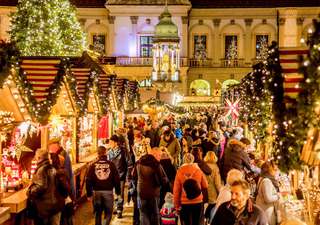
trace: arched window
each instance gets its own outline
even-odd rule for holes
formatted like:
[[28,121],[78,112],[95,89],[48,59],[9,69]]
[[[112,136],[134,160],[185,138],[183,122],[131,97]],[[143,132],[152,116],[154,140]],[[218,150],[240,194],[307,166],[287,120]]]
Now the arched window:
[[210,83],[208,81],[200,79],[196,80],[194,80],[190,85],[190,89],[191,95],[198,96],[210,96]]
[[222,91],[227,90],[225,89],[229,89],[227,88],[233,85],[239,84],[239,81],[232,79],[227,79],[229,80],[225,80],[222,84]]

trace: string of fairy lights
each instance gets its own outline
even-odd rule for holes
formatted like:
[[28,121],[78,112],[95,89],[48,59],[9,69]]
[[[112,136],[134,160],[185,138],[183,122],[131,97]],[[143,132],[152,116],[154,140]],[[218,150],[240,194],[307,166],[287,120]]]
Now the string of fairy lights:
[[[250,130],[254,133],[255,139],[259,142],[266,141],[270,136],[272,140],[272,157],[277,160],[280,168],[284,171],[301,168],[301,149],[310,138],[315,142],[318,137],[310,134],[310,129],[319,129],[320,125],[320,40],[320,24],[319,20],[313,20],[313,29],[309,29],[309,33],[308,40],[302,40],[309,48],[309,53],[307,57],[300,59],[300,71],[304,76],[303,81],[297,86],[303,90],[299,94],[294,104],[287,102],[284,92],[284,78],[279,58],[279,51],[277,43],[273,42],[268,50],[268,58],[253,66],[253,71],[243,78],[240,84],[231,87],[230,91],[235,91],[241,94],[241,119],[247,122]],[[320,161],[320,151],[316,156]]]

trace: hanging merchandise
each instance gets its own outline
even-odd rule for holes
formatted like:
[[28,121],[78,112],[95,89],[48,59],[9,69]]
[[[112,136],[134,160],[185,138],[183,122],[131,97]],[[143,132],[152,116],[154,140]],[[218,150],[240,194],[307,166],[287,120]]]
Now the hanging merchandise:
[[79,139],[79,160],[81,160],[87,156],[89,156],[92,151],[93,139],[93,131],[94,115],[92,114],[86,114],[88,115],[82,117],[79,121],[79,135],[78,133]]

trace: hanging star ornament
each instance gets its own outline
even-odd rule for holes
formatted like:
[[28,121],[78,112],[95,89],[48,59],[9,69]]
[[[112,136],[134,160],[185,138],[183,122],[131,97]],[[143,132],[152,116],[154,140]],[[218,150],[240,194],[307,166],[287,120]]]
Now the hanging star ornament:
[[14,148],[14,152],[16,157],[19,162],[21,157],[21,156],[23,152],[33,152],[33,150],[29,148],[24,145],[16,145]]

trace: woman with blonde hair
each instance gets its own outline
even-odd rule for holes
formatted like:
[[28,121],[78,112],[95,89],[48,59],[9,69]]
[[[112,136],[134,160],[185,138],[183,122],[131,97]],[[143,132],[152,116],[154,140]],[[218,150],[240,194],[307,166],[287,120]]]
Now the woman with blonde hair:
[[266,216],[268,220],[269,225],[276,225],[278,221],[279,223],[281,218],[277,214],[279,207],[280,194],[278,193],[279,189],[279,185],[275,178],[276,173],[277,171],[277,167],[274,162],[275,161],[267,161],[262,165],[260,178],[257,185],[257,191],[256,204],[264,211]]
[[208,151],[204,159],[204,160],[210,168],[211,168],[212,172],[210,175],[206,175],[206,176],[208,183],[208,206],[206,209],[205,214],[205,218],[208,220],[210,217],[210,213],[214,207],[217,199],[218,194],[222,186],[221,182],[220,171],[219,173],[219,168],[216,163],[217,163],[218,159],[216,155],[213,151]]

